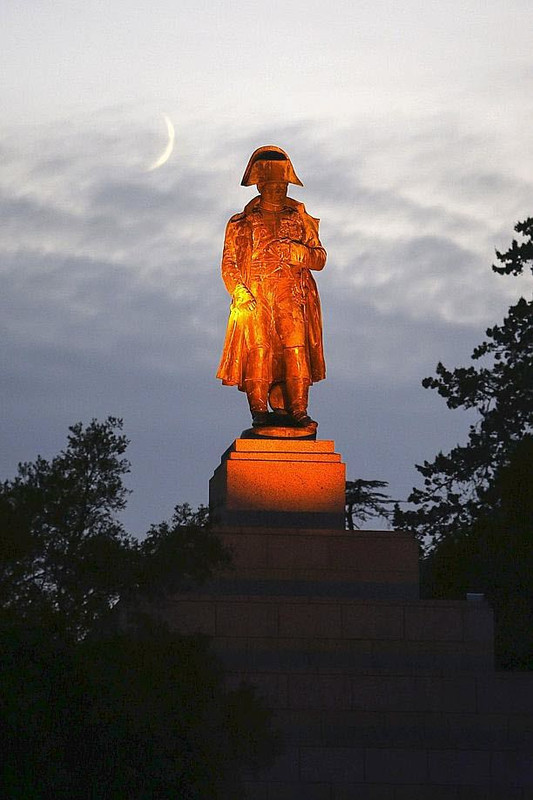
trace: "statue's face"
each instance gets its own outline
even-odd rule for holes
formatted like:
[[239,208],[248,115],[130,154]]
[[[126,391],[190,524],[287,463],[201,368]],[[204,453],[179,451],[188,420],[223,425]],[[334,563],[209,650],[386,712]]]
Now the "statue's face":
[[278,205],[281,204],[287,195],[288,183],[280,181],[268,181],[257,185],[261,198],[270,203]]

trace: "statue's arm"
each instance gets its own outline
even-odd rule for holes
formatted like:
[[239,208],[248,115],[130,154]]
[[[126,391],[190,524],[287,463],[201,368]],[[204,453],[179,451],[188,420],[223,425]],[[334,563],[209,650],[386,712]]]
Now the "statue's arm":
[[253,310],[256,304],[255,299],[245,283],[242,271],[242,261],[243,253],[239,259],[237,249],[237,241],[239,234],[242,241],[243,236],[241,215],[237,215],[237,218],[232,218],[227,225],[221,267],[222,277],[227,290],[232,297],[232,300],[235,307],[245,307]]
[[229,294],[233,295],[236,287],[242,280],[241,272],[237,261],[236,244],[236,238],[237,234],[236,225],[231,219],[226,228],[224,244],[221,267],[222,278]]
[[326,264],[327,255],[325,250],[319,242],[317,245],[307,245],[308,251],[307,262],[305,265],[308,269],[317,270],[322,270]]
[[319,220],[312,218],[305,211],[302,216],[303,218],[305,233],[305,237],[303,243],[291,243],[291,263],[313,270],[322,270],[325,266],[327,255],[325,250],[322,246],[319,238],[318,231]]

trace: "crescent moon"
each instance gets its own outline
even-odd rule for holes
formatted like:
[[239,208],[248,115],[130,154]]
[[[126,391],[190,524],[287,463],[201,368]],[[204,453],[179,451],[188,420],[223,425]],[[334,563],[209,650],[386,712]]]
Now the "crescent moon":
[[168,142],[164,151],[154,163],[146,171],[152,171],[158,168],[167,162],[174,148],[175,132],[173,124],[167,115],[163,114],[166,123],[168,135]]

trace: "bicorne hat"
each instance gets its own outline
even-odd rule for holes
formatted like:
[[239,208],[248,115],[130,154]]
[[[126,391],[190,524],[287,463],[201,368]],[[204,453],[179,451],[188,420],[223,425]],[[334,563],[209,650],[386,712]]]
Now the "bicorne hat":
[[269,181],[282,181],[302,186],[304,186],[296,174],[288,155],[279,147],[268,145],[256,149],[250,158],[242,179],[241,185],[246,186],[255,185]]

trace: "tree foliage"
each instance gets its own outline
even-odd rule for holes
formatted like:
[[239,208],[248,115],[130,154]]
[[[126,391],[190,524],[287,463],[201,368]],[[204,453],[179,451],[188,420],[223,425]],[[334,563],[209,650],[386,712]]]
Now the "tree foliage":
[[[478,418],[470,428],[467,443],[455,446],[448,454],[439,453],[434,460],[416,467],[424,479],[422,488],[415,488],[408,499],[416,508],[406,511],[396,511],[395,526],[414,531],[422,543],[436,542],[465,530],[480,516],[492,508],[495,496],[491,490],[501,469],[509,464],[515,450],[524,437],[533,431],[533,301],[521,298],[509,310],[502,324],[493,326],[486,331],[487,338],[473,351],[472,358],[477,365],[448,370],[442,363],[438,364],[435,377],[425,378],[423,386],[437,390],[451,409],[461,408],[474,410]],[[492,267],[499,274],[521,275],[528,266],[533,272],[533,218],[516,225],[515,230],[526,239],[522,242],[513,241],[508,251],[495,254],[502,265]]]
[[357,479],[353,481],[346,481],[345,506],[345,521],[347,530],[354,530],[359,528],[361,523],[373,518],[389,518],[391,514],[390,504],[394,502],[388,495],[378,490],[389,486],[387,481]]
[[[485,340],[473,351],[472,358],[477,365],[450,370],[439,363],[436,377],[424,379],[423,385],[438,390],[450,409],[465,408],[476,412],[476,420],[470,428],[467,442],[417,467],[424,479],[423,488],[414,488],[409,498],[414,507],[406,511],[395,510],[395,526],[413,531],[427,550],[422,563],[423,590],[432,596],[463,597],[468,590],[483,592],[491,603],[495,617],[496,656],[500,667],[533,669],[533,301],[521,297],[509,310],[503,322],[488,329]],[[533,222],[531,218],[515,226],[523,241],[513,240],[508,251],[495,253],[500,264],[492,267],[496,273],[519,276],[529,267],[533,273]]]
[[122,482],[131,467],[124,454],[129,441],[121,433],[122,421],[111,417],[101,424],[94,419],[85,429],[80,422],[70,428],[67,447],[49,462],[39,455],[35,462],[20,464],[15,479],[0,484],[0,598],[4,610],[29,620],[66,625],[73,634],[82,635],[118,598],[122,589],[131,583],[136,557],[134,541],[126,533],[118,517],[126,504],[128,491]]
[[213,575],[214,570],[230,565],[230,556],[218,537],[214,535],[209,524],[209,513],[207,507],[201,506],[195,511],[186,503],[175,507],[172,518],[151,527],[146,537],[139,546],[140,564],[135,589],[137,594],[152,595],[167,595],[204,582]]
[[36,622],[60,625],[76,637],[84,637],[120,598],[131,593],[162,593],[176,591],[187,583],[205,581],[218,567],[228,564],[229,556],[208,525],[208,511],[204,507],[194,510],[187,504],[176,506],[172,519],[153,526],[141,543],[126,533],[118,515],[125,507],[129,492],[122,482],[131,469],[124,455],[129,442],[122,432],[122,420],[111,417],[103,422],[93,421],[85,428],[80,422],[70,428],[67,447],[49,462],[39,455],[35,462],[20,464],[15,479],[0,484],[0,599],[4,612]]
[[[66,448],[57,457],[19,465],[17,477],[0,485],[0,738],[2,742],[0,781],[6,797],[41,798],[104,797],[119,800],[129,797],[231,800],[242,795],[240,768],[268,764],[277,751],[277,741],[269,727],[269,714],[250,686],[227,692],[221,668],[204,637],[180,637],[138,609],[144,605],[131,599],[148,598],[147,607],[161,595],[184,590],[210,577],[230,557],[208,525],[207,509],[177,506],[171,519],[153,526],[141,543],[126,533],[119,517],[129,495],[123,481],[129,470],[121,419],[71,426]],[[116,602],[128,604],[135,624],[120,628]]]
[[221,669],[203,638],[178,636],[146,619],[135,635],[117,632],[104,637],[89,637],[76,644],[59,636],[51,636],[45,628],[12,627],[3,631],[0,664],[2,758],[0,764],[0,783],[5,797],[29,800],[51,800],[89,797],[122,800],[126,798],[169,798],[229,800],[243,796],[240,773],[244,764],[252,768],[270,763],[278,748],[276,738],[269,731],[269,715],[251,687],[243,686],[233,691],[225,691]]
[[533,437],[527,434],[516,446],[508,463],[500,468],[488,492],[487,507],[468,528],[442,540],[424,560],[425,590],[433,596],[464,598],[467,591],[483,592],[495,610],[496,634],[496,654],[499,667],[515,669],[533,669]]

